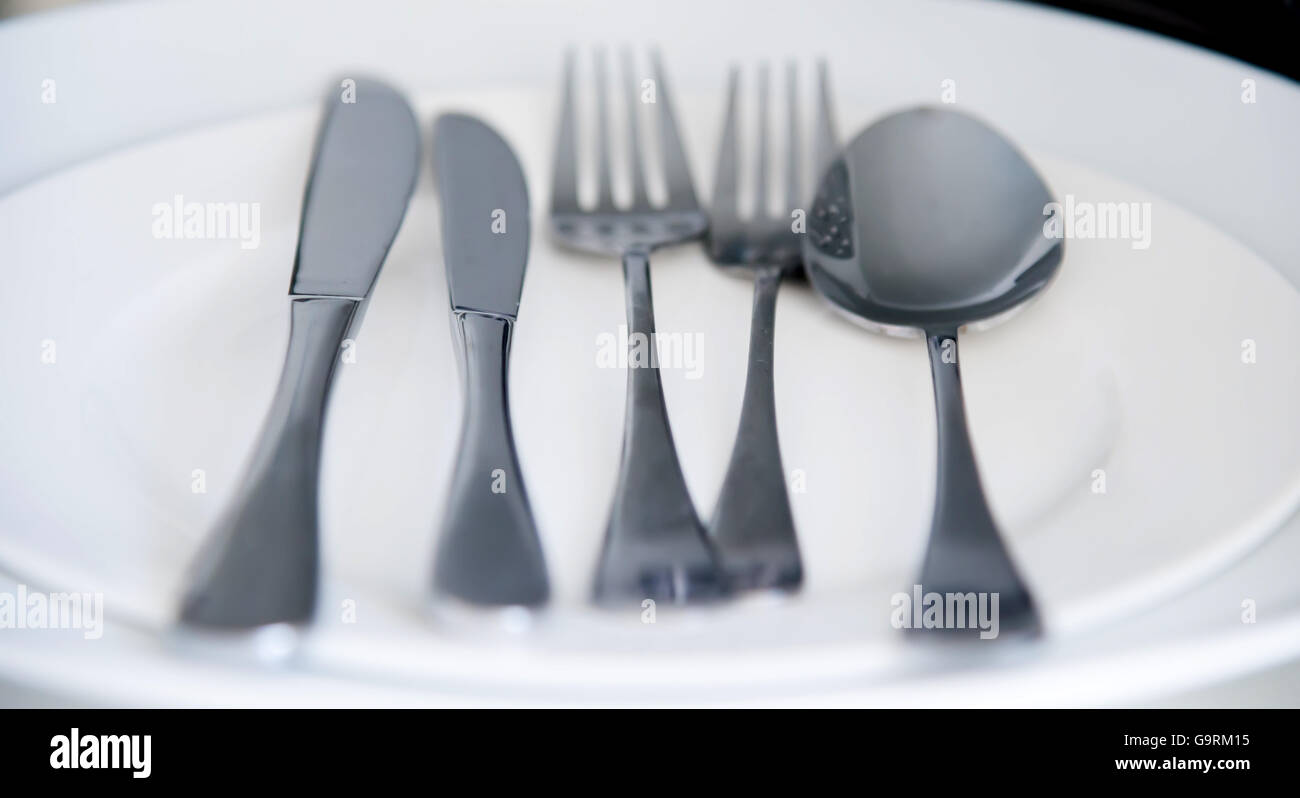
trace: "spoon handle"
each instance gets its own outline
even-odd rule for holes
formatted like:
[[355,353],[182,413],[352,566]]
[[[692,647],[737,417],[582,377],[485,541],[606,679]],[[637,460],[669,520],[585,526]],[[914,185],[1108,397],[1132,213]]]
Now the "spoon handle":
[[756,276],[749,348],[749,361],[738,433],[709,530],[734,589],[796,589],[802,581],[802,566],[778,442],[773,380],[775,309],[784,269],[773,267],[760,270]]
[[938,441],[937,487],[931,534],[921,574],[921,586],[926,592],[947,593],[985,592],[999,596],[999,628],[1009,631],[1038,632],[1040,622],[1030,592],[1018,573],[1001,538],[983,492],[967,426],[957,352],[956,330],[927,331],[927,342],[935,391]]
[[594,592],[597,602],[613,604],[657,600],[680,602],[716,598],[726,593],[717,559],[690,497],[679,462],[668,421],[657,362],[648,251],[630,249],[623,257],[629,336],[626,411],[622,455],[614,501],[597,572]]

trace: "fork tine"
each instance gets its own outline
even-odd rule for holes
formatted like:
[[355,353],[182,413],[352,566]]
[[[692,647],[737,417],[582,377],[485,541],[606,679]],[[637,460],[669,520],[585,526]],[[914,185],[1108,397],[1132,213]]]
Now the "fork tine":
[[611,166],[611,157],[608,129],[609,119],[606,62],[604,49],[598,49],[595,54],[595,76],[597,104],[597,208],[601,210],[612,210],[614,206],[612,193]]
[[800,177],[799,117],[798,106],[797,71],[796,64],[792,61],[787,64],[786,76],[787,98],[786,104],[788,121],[786,163],[786,191],[784,212],[788,213],[799,206],[803,199]]
[[720,142],[712,198],[712,215],[719,217],[733,218],[738,214],[737,199],[738,188],[737,125],[736,117],[739,80],[739,71],[734,65],[729,71],[727,101],[722,137]]
[[577,179],[576,143],[576,115],[574,101],[574,89],[575,53],[570,49],[565,56],[563,84],[563,94],[553,167],[552,192],[551,202],[552,212],[575,212],[579,210]]
[[658,51],[652,51],[652,62],[657,89],[656,105],[659,109],[660,148],[668,197],[668,208],[675,210],[694,210],[698,205],[691,181],[688,163],[678,132],[661,61]]
[[820,181],[826,168],[835,156],[838,149],[838,138],[836,133],[827,66],[823,59],[818,64],[818,106],[815,138],[814,159],[814,172],[816,181]]
[[632,51],[628,48],[623,50],[623,63],[627,93],[627,117],[629,136],[630,183],[633,209],[644,210],[650,207],[646,186],[640,137],[638,105],[640,101]]
[[768,174],[769,146],[769,89],[770,81],[769,66],[765,61],[759,64],[757,81],[758,85],[758,123],[755,171],[753,216],[758,220],[767,216],[769,195]]

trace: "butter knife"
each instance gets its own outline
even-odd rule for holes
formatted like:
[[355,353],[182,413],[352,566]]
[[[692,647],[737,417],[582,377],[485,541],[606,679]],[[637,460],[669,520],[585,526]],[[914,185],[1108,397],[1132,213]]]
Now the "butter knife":
[[455,469],[435,556],[433,584],[435,594],[479,606],[537,606],[549,599],[549,584],[542,550],[520,469],[512,433],[507,392],[509,351],[527,264],[530,230],[528,195],[522,169],[510,148],[487,124],[468,116],[448,113],[435,120],[433,144],[435,180],[440,199],[442,246],[463,383],[464,410]]
[[314,615],[318,583],[317,483],[322,430],[327,401],[342,343],[356,332],[382,264],[402,222],[418,172],[420,140],[414,113],[395,89],[372,79],[347,79],[327,99],[304,198],[297,252],[289,293],[290,338],[279,383],[241,486],[193,564],[180,612],[181,626],[233,631],[250,630],[274,624],[305,625]]

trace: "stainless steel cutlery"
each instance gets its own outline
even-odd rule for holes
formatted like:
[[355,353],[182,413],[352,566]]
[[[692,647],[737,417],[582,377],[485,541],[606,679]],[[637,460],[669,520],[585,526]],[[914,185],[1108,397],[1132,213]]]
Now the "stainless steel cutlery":
[[[575,55],[566,58],[562,106],[555,153],[550,219],[553,235],[560,244],[579,250],[622,257],[629,333],[656,340],[648,257],[654,249],[696,238],[704,232],[707,220],[697,201],[658,55],[652,57],[660,156],[668,198],[664,206],[652,205],[648,195],[635,109],[642,94],[630,53],[623,58],[623,76],[629,113],[628,170],[632,190],[630,207],[616,205],[613,198],[604,55],[597,52],[597,199],[593,208],[580,206],[576,142]],[[594,597],[601,603],[639,602],[646,599],[676,602],[718,598],[727,593],[722,570],[693,504],[681,470],[666,411],[658,367],[653,361],[649,366],[629,367],[622,456],[612,509],[595,578]]]
[[1001,319],[1042,290],[1056,273],[1064,250],[1060,239],[1043,235],[1043,215],[1053,197],[1027,160],[999,133],[971,116],[950,110],[922,108],[889,115],[861,132],[827,170],[815,197],[804,249],[808,274],[814,287],[836,307],[874,328],[896,332],[919,331],[926,339],[934,383],[938,439],[937,487],[930,540],[919,580],[925,590],[941,594],[998,593],[1002,629],[1032,632],[1040,626],[1032,596],[1009,555],[983,493],[966,422],[957,351],[958,330],[964,325]]
[[[739,589],[795,589],[802,583],[803,570],[779,447],[773,379],[775,315],[778,290],[784,277],[801,268],[805,187],[802,177],[796,66],[789,64],[786,71],[786,140],[782,208],[774,216],[768,207],[769,113],[770,74],[766,63],[757,70],[757,150],[755,154],[752,211],[742,217],[739,190],[738,70],[730,71],[727,108],[718,155],[706,247],[711,260],[725,269],[753,275],[755,286],[749,348],[749,362],[739,426],[722,489],[708,529],[733,587]],[[815,175],[833,157],[836,138],[825,65],[818,69],[818,107],[812,161]]]
[[[825,65],[818,67],[811,182],[803,175],[796,68],[785,68],[785,136],[779,210],[770,207],[770,69],[757,70],[757,141],[750,212],[741,195],[739,71],[730,74],[711,205],[707,217],[696,197],[659,56],[651,53],[648,77],[638,73],[631,51],[622,53],[620,82],[627,116],[625,162],[616,166],[611,145],[606,56],[596,55],[595,203],[580,200],[575,53],[566,56],[548,221],[553,240],[566,248],[622,259],[628,333],[656,346],[649,257],[658,248],[701,238],[714,264],[754,280],[748,367],[740,420],[717,504],[706,530],[689,495],[668,420],[657,358],[628,365],[622,456],[594,580],[593,599],[607,605],[718,600],[745,589],[797,590],[805,574],[778,443],[774,377],[775,304],[783,279],[802,270],[831,305],[868,326],[890,332],[920,331],[928,343],[938,422],[938,478],[931,536],[920,578],[926,591],[1000,594],[1002,629],[1039,629],[1036,605],[998,532],[983,493],[965,418],[956,345],[960,327],[999,320],[1037,294],[1053,278],[1062,256],[1060,241],[1041,234],[1041,217],[1052,196],[1032,167],[1000,134],[966,114],[923,108],[885,117],[839,150]],[[318,580],[317,481],[323,420],[340,346],[358,327],[377,275],[404,217],[419,164],[420,138],[413,112],[398,92],[375,80],[360,80],[353,101],[330,99],[321,125],[304,202],[290,297],[291,334],[280,383],[242,485],[193,567],[179,618],[188,627],[235,630],[309,622],[314,612]],[[510,147],[490,126],[468,115],[439,115],[433,127],[433,169],[440,202],[442,251],[464,393],[459,446],[435,552],[432,585],[436,597],[489,607],[544,605],[552,590],[513,437],[508,392],[510,351],[531,244],[529,197],[522,168]],[[658,158],[650,158],[639,130],[643,107],[656,123]],[[647,163],[658,162],[666,198],[652,202]],[[615,172],[625,174],[629,200],[615,201]]]
[[290,337],[280,381],[241,487],[193,566],[179,618],[185,626],[239,631],[279,623],[302,624],[310,620],[315,609],[318,575],[317,482],[321,437],[327,401],[343,341],[358,329],[370,293],[405,214],[418,169],[420,138],[414,114],[400,93],[379,81],[356,79],[355,93],[332,95],[327,100],[303,203],[297,254],[289,291]]
[[549,589],[545,563],[514,446],[507,395],[509,351],[528,257],[530,230],[528,195],[521,167],[507,144],[487,125],[469,116],[450,114],[439,117],[434,126],[434,167],[441,208],[443,253],[464,385],[464,409],[459,449],[436,556],[433,585],[438,593],[479,605],[540,605],[548,599]]

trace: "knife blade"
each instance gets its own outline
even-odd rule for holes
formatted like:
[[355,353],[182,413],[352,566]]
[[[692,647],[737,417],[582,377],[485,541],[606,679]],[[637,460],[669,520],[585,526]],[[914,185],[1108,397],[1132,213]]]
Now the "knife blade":
[[418,174],[420,139],[413,111],[399,92],[377,80],[361,79],[342,81],[349,85],[330,101],[317,138],[312,171],[305,191],[298,246],[290,295],[364,298],[371,292],[381,265],[403,219]]
[[458,311],[472,311],[512,318],[517,316],[529,246],[530,231],[529,202],[525,180],[518,161],[504,140],[479,119],[459,114],[445,114],[436,121],[434,131],[434,167],[439,194],[452,200],[441,204],[444,257],[452,307]]

